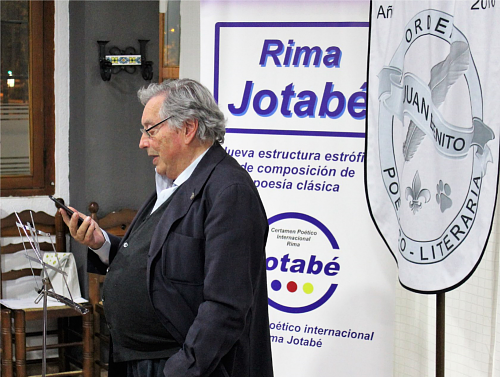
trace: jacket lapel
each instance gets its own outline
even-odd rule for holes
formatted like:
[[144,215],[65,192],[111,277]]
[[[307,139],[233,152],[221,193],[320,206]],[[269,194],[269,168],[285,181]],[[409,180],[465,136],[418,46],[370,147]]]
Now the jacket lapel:
[[171,229],[171,227],[176,221],[185,216],[193,202],[202,190],[205,184],[213,170],[227,154],[219,143],[214,143],[200,162],[189,179],[180,186],[175,194],[175,197],[170,204],[157,225],[151,242],[149,264],[155,258],[160,251]]

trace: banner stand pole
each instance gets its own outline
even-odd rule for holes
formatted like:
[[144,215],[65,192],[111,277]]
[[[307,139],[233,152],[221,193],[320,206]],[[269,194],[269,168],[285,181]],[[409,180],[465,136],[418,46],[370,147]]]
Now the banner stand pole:
[[436,296],[436,377],[445,377],[445,293],[438,293]]

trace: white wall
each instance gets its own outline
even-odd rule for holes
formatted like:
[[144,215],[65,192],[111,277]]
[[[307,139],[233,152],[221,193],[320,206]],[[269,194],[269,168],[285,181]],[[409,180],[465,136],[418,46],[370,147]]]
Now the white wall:
[[188,78],[200,81],[200,1],[196,0],[194,1],[185,1],[181,2],[181,43],[180,70],[179,74],[180,78]]
[[[56,124],[55,143],[55,196],[63,198],[69,204],[69,107],[69,23],[68,0],[59,0],[55,2],[55,70],[54,74],[55,80],[55,120]],[[14,211],[21,211],[28,208],[38,211],[43,211],[51,214],[55,213],[55,207],[52,201],[46,196],[34,196],[30,197],[2,197],[0,200],[0,219]]]

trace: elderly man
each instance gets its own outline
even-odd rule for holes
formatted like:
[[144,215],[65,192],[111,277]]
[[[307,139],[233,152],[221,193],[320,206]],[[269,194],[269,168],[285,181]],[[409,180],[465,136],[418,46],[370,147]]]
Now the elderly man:
[[146,150],[156,168],[156,191],[142,206],[124,238],[120,239],[107,234],[88,216],[78,228],[78,212],[70,218],[61,210],[72,236],[95,251],[89,254],[89,266],[107,274],[104,286],[104,306],[112,338],[114,362],[125,362],[128,377],[183,377],[194,376],[227,377],[266,377],[273,376],[268,319],[265,249],[268,228],[266,215],[258,193],[249,175],[221,146],[225,132],[224,117],[209,91],[196,81],[183,79],[149,85],[138,92],[139,98],[145,107],[142,118],[142,135],[139,146]]

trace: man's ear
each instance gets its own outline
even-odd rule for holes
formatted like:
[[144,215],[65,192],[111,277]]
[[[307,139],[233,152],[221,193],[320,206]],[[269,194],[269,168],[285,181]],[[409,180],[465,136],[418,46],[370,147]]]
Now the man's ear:
[[196,119],[191,119],[186,121],[183,130],[182,129],[185,144],[189,144],[196,138],[196,134],[198,129],[198,120]]

